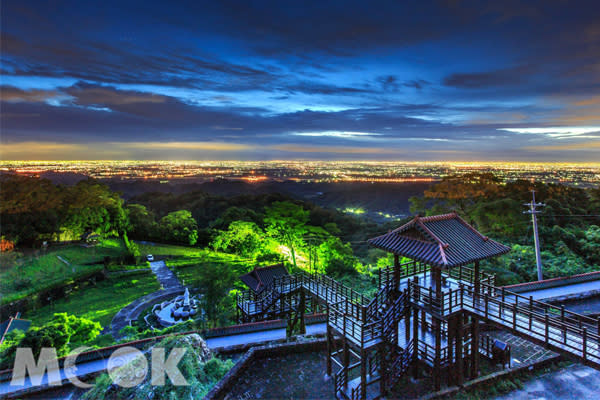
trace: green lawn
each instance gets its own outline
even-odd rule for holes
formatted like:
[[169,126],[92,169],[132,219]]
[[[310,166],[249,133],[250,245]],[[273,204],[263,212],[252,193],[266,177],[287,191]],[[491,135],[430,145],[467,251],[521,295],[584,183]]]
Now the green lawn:
[[156,257],[169,256],[166,262],[167,266],[173,270],[184,284],[197,287],[202,283],[199,280],[197,272],[199,268],[209,268],[212,266],[225,264],[236,271],[240,276],[258,265],[255,261],[242,258],[236,255],[225,253],[217,252],[207,249],[165,244],[148,245],[138,244],[143,255],[151,254]]
[[197,257],[193,259],[183,260],[168,260],[167,264],[177,275],[180,280],[186,285],[194,287],[199,287],[203,284],[199,278],[198,270],[202,268],[210,268],[221,265],[225,265],[229,268],[233,269],[238,276],[246,273],[256,266],[256,263],[230,254],[213,252],[207,250],[201,257]]
[[[90,265],[83,265],[93,263],[102,263],[105,256],[117,257],[123,255],[126,250],[123,243],[120,239],[105,239],[96,246],[87,248],[79,245],[72,245],[54,248],[50,248],[45,254],[35,254],[21,257],[15,260],[9,260],[4,258],[0,259],[2,266],[0,270],[0,293],[2,293],[2,303],[10,302],[77,277],[103,269],[102,264]],[[71,264],[67,265],[57,257],[60,256]]]
[[172,256],[186,258],[195,258],[202,257],[207,251],[207,250],[194,247],[189,247],[177,245],[163,244],[158,244],[152,245],[137,243],[142,254],[142,255],[151,254],[155,256]]
[[125,274],[118,275],[97,283],[95,286],[87,286],[71,293],[68,298],[57,301],[50,305],[27,312],[23,317],[32,320],[32,324],[37,326],[42,325],[51,319],[53,314],[59,312],[65,312],[81,317],[85,317],[98,322],[104,327],[109,326],[113,317],[120,309],[138,298],[160,289],[159,284],[152,272],[147,273]]

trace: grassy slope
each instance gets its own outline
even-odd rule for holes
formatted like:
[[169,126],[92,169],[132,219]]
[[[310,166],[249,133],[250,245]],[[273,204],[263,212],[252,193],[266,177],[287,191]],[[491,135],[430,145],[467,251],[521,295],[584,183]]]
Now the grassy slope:
[[52,304],[26,313],[24,317],[32,320],[33,325],[42,325],[52,318],[53,313],[65,312],[97,321],[104,327],[109,325],[114,315],[123,307],[140,297],[159,289],[159,283],[151,272],[141,274],[112,276],[106,280],[99,282],[94,286],[85,287],[71,293],[68,298],[57,301]]
[[199,268],[207,268],[218,265],[226,265],[232,268],[240,275],[245,273],[258,264],[255,261],[242,258],[236,255],[212,251],[207,249],[202,249],[190,247],[163,244],[151,245],[143,245],[139,244],[142,254],[152,254],[156,257],[167,256],[171,257],[166,262],[169,267],[173,270],[184,284],[194,287],[201,285],[197,272]]
[[[93,263],[102,263],[104,256],[118,257],[124,254],[126,248],[120,239],[106,239],[94,247],[86,248],[79,245],[71,245],[48,250],[46,254],[35,256],[26,256],[16,261],[16,265],[7,267],[3,265],[0,275],[0,292],[2,296],[2,303],[12,301],[52,286],[61,282],[65,282],[75,277],[80,276],[92,271],[102,269],[102,264],[92,265],[83,265]],[[57,256],[67,260],[71,265],[67,265],[59,260]]]

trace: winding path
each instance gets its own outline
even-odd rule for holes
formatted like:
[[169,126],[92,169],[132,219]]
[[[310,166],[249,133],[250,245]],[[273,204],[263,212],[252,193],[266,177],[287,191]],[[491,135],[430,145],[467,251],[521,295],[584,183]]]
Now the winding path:
[[185,288],[178,279],[176,275],[167,267],[164,261],[156,261],[150,263],[151,269],[156,276],[163,289],[157,291],[144,296],[137,299],[123,308],[112,318],[110,332],[115,340],[119,340],[121,336],[119,333],[124,327],[130,325],[132,321],[136,321],[141,313],[146,309],[154,304],[173,298],[176,295],[183,293]]

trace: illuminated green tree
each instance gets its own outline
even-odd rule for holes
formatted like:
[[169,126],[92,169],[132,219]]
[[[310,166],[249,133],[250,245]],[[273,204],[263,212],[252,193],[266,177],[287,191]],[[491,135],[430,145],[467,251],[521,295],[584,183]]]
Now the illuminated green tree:
[[255,258],[266,251],[269,246],[265,237],[265,233],[253,222],[235,221],[230,224],[228,229],[219,233],[212,242],[212,246],[216,251],[220,250],[237,254],[244,257]]
[[198,227],[196,221],[192,216],[191,212],[186,210],[182,210],[171,212],[160,220],[160,230],[164,238],[168,240],[191,245],[196,244],[198,237]]
[[307,224],[309,217],[309,211],[304,209],[300,206],[288,201],[282,202],[274,202],[271,206],[266,208],[266,215],[264,220],[267,227],[267,233],[281,242],[289,248],[290,253],[294,267],[297,267],[296,256],[296,249],[304,244],[303,238],[307,231]]

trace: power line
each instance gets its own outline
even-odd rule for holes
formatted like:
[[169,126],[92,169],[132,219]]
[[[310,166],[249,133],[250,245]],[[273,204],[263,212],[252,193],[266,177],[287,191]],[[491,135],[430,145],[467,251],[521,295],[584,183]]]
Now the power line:
[[545,215],[540,215],[540,217],[586,217],[590,217],[595,218],[600,217],[600,214],[566,214],[562,215],[558,214],[543,214]]

